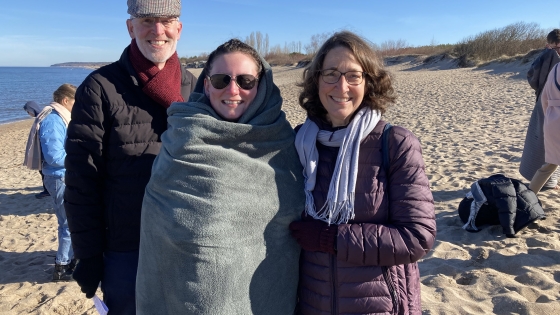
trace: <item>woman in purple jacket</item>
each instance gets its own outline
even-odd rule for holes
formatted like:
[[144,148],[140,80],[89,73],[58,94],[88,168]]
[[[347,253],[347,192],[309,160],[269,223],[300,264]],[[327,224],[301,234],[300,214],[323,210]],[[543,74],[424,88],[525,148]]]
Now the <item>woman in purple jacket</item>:
[[389,134],[389,167],[387,172],[382,168],[381,136],[386,122],[380,120],[388,105],[395,100],[390,76],[371,47],[365,40],[350,32],[336,33],[325,42],[303,74],[302,91],[299,98],[300,105],[307,111],[308,119],[297,129],[296,146],[304,169],[306,205],[302,220],[291,223],[290,228],[293,236],[303,249],[300,264],[298,314],[421,314],[420,283],[417,261],[433,247],[436,233],[434,206],[418,139],[410,131],[394,125]]

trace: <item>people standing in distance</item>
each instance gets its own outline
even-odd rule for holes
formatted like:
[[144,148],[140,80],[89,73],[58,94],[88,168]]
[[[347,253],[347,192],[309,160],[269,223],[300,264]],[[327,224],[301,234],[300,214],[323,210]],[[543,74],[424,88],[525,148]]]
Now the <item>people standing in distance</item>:
[[[36,118],[42,110],[38,104],[34,101],[27,101],[23,107],[23,109],[27,112],[30,117]],[[43,191],[37,194],[35,194],[35,198],[40,199],[50,197],[50,195],[47,190],[44,184],[44,177],[43,173],[39,170],[43,187]],[[28,158],[29,150],[28,151],[29,147],[28,145],[26,152],[26,159]]]
[[24,104],[23,109],[27,112],[29,116],[34,118],[38,116],[38,115],[42,110],[38,104],[34,101],[29,101]]
[[539,168],[531,180],[529,187],[537,195],[550,177],[557,169],[560,164],[560,68],[558,63],[556,65],[549,74],[548,78],[542,92],[541,97],[544,116],[543,128],[545,153],[545,164]]
[[53,102],[42,111],[49,112],[40,122],[38,132],[41,149],[42,163],[42,167],[41,171],[44,176],[44,183],[49,193],[52,197],[56,217],[58,224],[58,247],[55,259],[55,266],[52,279],[54,281],[68,281],[72,280],[72,275],[75,265],[73,258],[73,252],[70,232],[64,205],[65,177],[65,168],[64,164],[66,153],[64,145],[65,143],[68,125],[71,120],[71,113],[75,100],[76,86],[69,84],[62,84],[53,94]]
[[[560,29],[553,29],[547,36],[547,41],[546,48],[535,60],[527,73],[527,80],[531,87],[535,90],[536,102],[530,118],[519,168],[519,172],[525,179],[530,180],[534,177],[540,167],[545,165],[545,150],[543,126],[545,120],[541,95],[549,74],[554,66],[560,62]],[[548,188],[558,188],[557,183],[560,176],[560,170],[552,173],[543,187]]]
[[167,128],[167,109],[172,103],[187,100],[194,87],[195,77],[181,66],[176,49],[182,30],[180,0],[127,0],[130,17],[126,22],[127,29],[132,40],[118,61],[93,71],[78,88],[76,102],[68,132],[66,164],[67,168],[65,202],[76,257],[79,261],[74,272],[74,278],[88,298],[94,295],[100,282],[104,300],[109,309],[109,314],[135,314],[135,285],[139,243],[141,208],[145,187],[149,180],[153,162],[161,147],[161,136]]
[[307,112],[307,119],[303,125],[296,127],[297,132],[295,145],[304,169],[306,201],[302,219],[289,224],[292,235],[302,247],[297,314],[421,314],[420,281],[417,261],[431,249],[435,242],[436,226],[433,199],[426,174],[419,141],[409,130],[393,125],[388,134],[389,168],[384,169],[381,137],[386,123],[380,119],[390,103],[395,101],[391,78],[369,43],[357,35],[347,31],[334,34],[323,44],[303,74],[302,91],[299,97],[300,104]]

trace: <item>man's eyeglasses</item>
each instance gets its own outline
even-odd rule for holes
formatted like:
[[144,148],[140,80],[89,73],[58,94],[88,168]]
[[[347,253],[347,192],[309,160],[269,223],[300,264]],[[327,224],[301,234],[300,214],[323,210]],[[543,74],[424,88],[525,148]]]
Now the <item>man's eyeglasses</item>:
[[337,83],[340,79],[343,74],[346,80],[349,85],[358,85],[362,83],[364,78],[365,72],[357,71],[339,72],[341,71],[330,69],[325,70],[320,70],[320,74],[324,82],[329,84],[333,84]]
[[551,46],[550,48],[556,50],[556,52],[560,52],[560,47],[555,46]]
[[235,81],[238,87],[245,90],[249,90],[253,89],[259,79],[254,76],[249,74],[244,74],[236,76],[231,76],[227,74],[213,74],[215,75],[207,76],[208,80],[209,79],[212,86],[217,89],[223,89],[227,87],[233,79]]
[[142,26],[150,28],[157,24],[157,23],[161,23],[165,29],[170,28],[173,24],[174,22],[178,21],[178,18],[174,17],[147,17],[145,18],[137,18],[135,19],[139,20]]

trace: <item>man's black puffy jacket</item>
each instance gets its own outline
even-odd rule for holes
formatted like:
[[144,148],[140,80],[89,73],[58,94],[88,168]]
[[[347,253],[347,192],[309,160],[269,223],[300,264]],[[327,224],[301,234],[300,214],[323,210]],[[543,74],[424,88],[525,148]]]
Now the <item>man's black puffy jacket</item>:
[[[167,110],[143,93],[134,69],[129,60],[127,47],[118,61],[103,67],[91,73],[77,89],[76,98],[66,144],[67,157],[65,161],[66,175],[65,208],[71,233],[75,257],[79,259],[89,258],[107,251],[131,251],[139,248],[140,214],[145,187],[149,180],[153,162],[160,149],[162,133],[167,129]],[[183,68],[182,74],[181,93],[186,101],[195,86],[196,78]]]

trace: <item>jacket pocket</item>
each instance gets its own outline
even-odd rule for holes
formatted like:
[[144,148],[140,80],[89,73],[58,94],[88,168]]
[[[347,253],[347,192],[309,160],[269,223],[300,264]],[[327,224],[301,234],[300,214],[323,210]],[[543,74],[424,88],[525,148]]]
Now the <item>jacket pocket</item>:
[[392,278],[389,268],[384,266],[383,268],[382,266],[383,276],[386,284],[390,293],[393,306],[393,314],[398,314],[399,312],[399,299],[397,290],[395,286],[395,283]]

